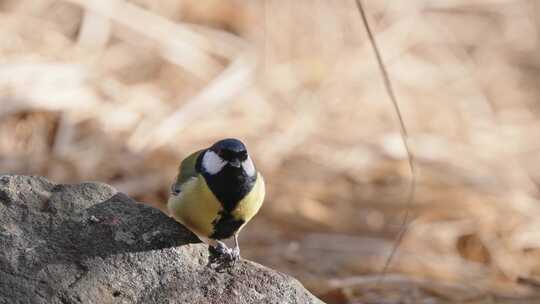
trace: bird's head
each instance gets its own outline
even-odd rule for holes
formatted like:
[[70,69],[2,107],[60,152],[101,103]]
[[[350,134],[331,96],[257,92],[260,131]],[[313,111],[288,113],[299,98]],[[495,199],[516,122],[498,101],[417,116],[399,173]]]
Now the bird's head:
[[243,171],[248,176],[254,176],[256,173],[254,165],[250,157],[244,144],[238,139],[229,138],[218,141],[205,151],[202,161],[202,167],[208,174],[213,175],[217,174],[224,169]]

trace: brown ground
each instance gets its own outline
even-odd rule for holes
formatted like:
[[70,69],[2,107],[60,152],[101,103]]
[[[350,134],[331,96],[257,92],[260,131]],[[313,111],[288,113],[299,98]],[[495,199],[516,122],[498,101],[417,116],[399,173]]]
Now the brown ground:
[[[540,196],[540,141],[539,72],[540,4],[536,1],[490,1],[468,0],[364,1],[398,97],[416,160],[418,185],[413,205],[406,207],[410,178],[395,113],[384,90],[377,65],[353,1],[301,0],[297,1],[141,0],[126,2],[115,0],[55,0],[0,0],[0,171],[45,175],[56,181],[97,180],[107,182],[141,201],[157,204],[165,200],[179,161],[190,152],[229,135],[244,139],[268,185],[268,197],[260,215],[246,228],[241,237],[243,256],[296,276],[317,295],[331,303],[540,303]],[[413,220],[382,282],[380,272],[400,230],[405,209],[410,209]]]

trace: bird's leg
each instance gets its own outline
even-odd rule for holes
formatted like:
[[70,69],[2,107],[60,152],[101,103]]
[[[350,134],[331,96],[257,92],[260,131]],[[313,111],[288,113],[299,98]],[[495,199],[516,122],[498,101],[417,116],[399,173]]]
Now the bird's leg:
[[227,247],[227,246],[224,242],[217,240],[216,241],[217,245],[215,246],[214,247],[217,253],[218,253],[221,255],[225,255],[230,257],[232,254],[232,253],[231,249]]
[[232,251],[224,242],[217,240],[206,238],[205,237],[203,242],[204,242],[209,245],[209,250],[212,255],[216,258],[222,260],[233,260],[233,256]]
[[208,245],[210,254],[214,261],[216,259],[232,259],[231,249],[229,249],[225,243],[221,241],[213,239],[200,235],[196,234],[200,240],[204,243]]
[[234,247],[231,251],[231,255],[233,260],[240,260],[240,249],[238,241],[238,235],[236,234],[234,234]]

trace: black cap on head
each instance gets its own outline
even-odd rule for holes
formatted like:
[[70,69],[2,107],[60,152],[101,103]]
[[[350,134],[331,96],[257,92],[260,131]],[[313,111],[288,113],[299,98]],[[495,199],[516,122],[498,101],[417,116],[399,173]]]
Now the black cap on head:
[[238,160],[242,161],[247,159],[247,151],[245,146],[240,140],[232,138],[227,138],[229,139],[224,139],[217,142],[209,148],[217,154],[223,159],[229,161],[234,160]]

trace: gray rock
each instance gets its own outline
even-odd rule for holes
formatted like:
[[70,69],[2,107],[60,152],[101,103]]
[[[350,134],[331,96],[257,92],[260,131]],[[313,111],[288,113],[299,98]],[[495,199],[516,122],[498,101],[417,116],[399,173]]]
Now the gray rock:
[[86,183],[74,185],[55,185],[44,178],[12,175],[1,175],[0,180],[0,303],[243,303],[321,303],[295,279],[252,262],[244,260],[233,266],[216,269],[209,266],[208,247],[200,242],[192,233],[158,210],[136,202],[106,184],[96,183]]

